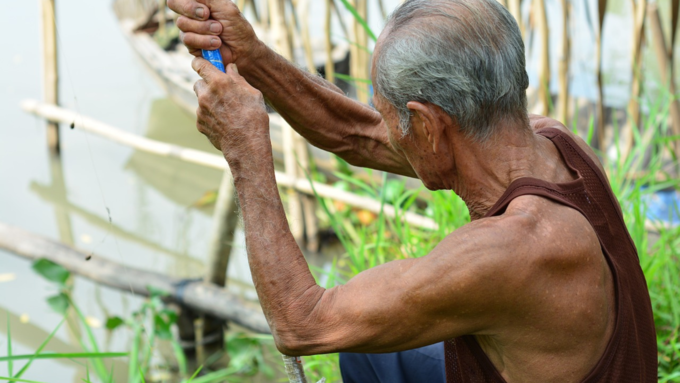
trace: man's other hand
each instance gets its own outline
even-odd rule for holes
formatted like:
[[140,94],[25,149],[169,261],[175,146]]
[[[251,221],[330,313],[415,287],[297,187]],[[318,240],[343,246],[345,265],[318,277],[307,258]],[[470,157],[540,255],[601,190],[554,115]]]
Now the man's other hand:
[[226,65],[227,72],[223,73],[206,60],[199,58],[195,58],[192,63],[192,68],[203,78],[195,83],[194,90],[198,97],[199,105],[197,112],[197,127],[200,132],[205,135],[215,147],[223,152],[229,164],[233,167],[247,158],[260,155],[262,150],[271,150],[271,144],[269,138],[269,119],[261,92],[250,85],[238,72],[237,66],[233,64]]
[[225,66],[231,63],[235,63],[242,67],[257,59],[258,52],[264,49],[264,44],[257,38],[252,27],[231,0],[168,0],[167,5],[174,11],[180,15],[176,23],[181,32],[180,38],[193,56],[201,57],[201,49],[212,50],[220,49]]

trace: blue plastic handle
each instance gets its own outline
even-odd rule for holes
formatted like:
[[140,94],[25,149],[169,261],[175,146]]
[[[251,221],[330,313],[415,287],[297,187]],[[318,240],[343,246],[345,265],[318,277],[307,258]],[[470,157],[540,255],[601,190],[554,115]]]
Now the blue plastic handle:
[[212,63],[215,67],[219,69],[220,71],[225,72],[225,66],[224,66],[221,54],[219,50],[202,50],[202,57]]

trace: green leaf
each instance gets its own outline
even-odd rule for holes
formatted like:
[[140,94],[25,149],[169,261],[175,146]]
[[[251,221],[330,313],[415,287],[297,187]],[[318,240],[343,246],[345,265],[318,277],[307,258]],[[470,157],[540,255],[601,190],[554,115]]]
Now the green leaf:
[[341,1],[347,10],[348,9],[352,14],[356,20],[360,23],[367,33],[372,40],[376,42],[377,38],[366,22],[359,14],[355,7],[350,4],[348,0],[341,0]]
[[47,298],[47,302],[50,307],[56,312],[62,315],[64,315],[69,307],[69,299],[67,295],[63,293],[58,294]]
[[[10,316],[8,311],[7,314],[7,353],[8,357],[12,357],[12,344],[11,335],[10,320]],[[11,377],[13,374],[13,362],[10,360],[8,363],[8,373]]]
[[361,83],[372,84],[372,82],[370,79],[366,79],[353,77],[339,73],[337,73],[334,75],[338,78],[347,82],[357,82]]
[[45,383],[43,382],[36,381],[30,380],[22,379],[11,377],[4,377],[0,376],[0,380],[5,380],[14,382],[33,383]]
[[70,275],[70,272],[62,266],[51,261],[47,259],[41,258],[34,263],[32,267],[36,272],[46,279],[52,282],[58,283],[63,286]]
[[121,318],[117,316],[113,316],[108,318],[105,325],[106,329],[111,330],[113,330],[124,324],[124,320]]
[[63,319],[52,332],[48,336],[38,348],[33,355],[28,356],[29,360],[27,362],[22,368],[13,378],[20,378],[30,366],[35,359],[39,357],[39,355],[42,351],[59,329],[64,322]]

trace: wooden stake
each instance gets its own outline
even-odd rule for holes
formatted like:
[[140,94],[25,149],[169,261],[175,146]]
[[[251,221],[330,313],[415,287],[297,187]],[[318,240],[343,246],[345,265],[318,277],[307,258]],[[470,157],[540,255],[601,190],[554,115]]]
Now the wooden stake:
[[606,11],[607,0],[598,0],[598,22],[597,31],[596,54],[596,65],[597,87],[598,94],[597,105],[597,117],[598,147],[602,152],[606,149],[605,139],[606,140],[604,103],[602,72],[602,39],[603,23]]
[[517,23],[520,30],[521,35],[524,40],[525,36],[525,29],[521,13],[521,0],[508,0],[508,9],[515,19]]
[[106,286],[122,291],[131,292],[136,295],[147,296],[151,295],[148,286],[169,293],[169,299],[199,312],[232,321],[257,333],[270,333],[270,329],[262,312],[243,300],[224,289],[201,281],[186,281],[154,272],[134,268],[108,260],[104,257],[93,257],[88,261],[84,261],[88,254],[56,241],[0,222],[0,248],[31,260],[45,258],[62,266],[71,272]]
[[211,240],[205,282],[225,287],[226,283],[226,278],[229,260],[234,238],[234,233],[238,224],[238,200],[233,183],[233,178],[231,173],[227,168],[224,172],[219,189],[213,217]]
[[[369,79],[368,66],[368,52],[366,52],[368,45],[368,36],[365,30],[355,17],[353,18],[352,27],[354,38],[354,44],[351,45],[350,52],[350,75],[356,79]],[[369,95],[369,90],[368,86],[365,82],[355,81],[355,86],[357,99],[364,103],[368,103]],[[365,20],[367,20],[367,0],[354,0],[353,4],[356,9],[358,14]]]
[[[63,108],[49,104],[40,103],[34,100],[24,100],[21,105],[23,110],[51,121],[68,122],[76,121],[74,127],[100,136],[123,145],[129,146],[145,152],[198,164],[217,169],[225,170],[229,167],[223,156],[157,141],[133,134]],[[396,209],[390,204],[381,205],[380,201],[341,190],[332,186],[302,178],[290,178],[287,174],[276,171],[275,175],[278,186],[293,188],[299,192],[314,196],[336,200],[351,206],[378,214],[382,211],[385,216],[392,218],[396,216]],[[438,230],[438,225],[432,219],[410,212],[402,212],[398,215],[404,222],[416,227],[431,230]],[[283,119],[277,115],[271,115],[270,119],[278,120],[277,123],[284,125]]]
[[[56,29],[55,0],[40,0],[42,21],[43,49],[43,79],[44,101],[51,104],[58,105],[59,101],[58,94],[59,77],[58,72],[57,42]],[[60,151],[59,126],[53,122],[47,122],[47,141],[49,150],[57,155]]]
[[570,13],[570,4],[568,0],[561,0],[563,18],[562,19],[563,24],[562,33],[562,50],[559,62],[559,86],[560,90],[558,110],[558,120],[568,126],[570,125],[567,120],[569,113],[568,109],[569,101],[569,75],[570,53],[570,35],[569,31]]
[[633,25],[631,61],[632,72],[631,81],[631,92],[627,108],[628,116],[628,120],[625,127],[625,144],[619,157],[625,158],[633,147],[634,135],[633,129],[639,129],[641,124],[640,117],[640,107],[639,100],[641,96],[643,83],[642,78],[642,48],[645,36],[645,24],[647,9],[647,0],[638,0],[637,3],[633,0],[631,0],[634,20]]
[[[649,3],[648,10],[650,20],[650,29],[652,33],[654,49],[659,66],[662,84],[668,87],[672,97],[670,108],[672,125],[672,130],[674,135],[680,135],[680,103],[675,96],[675,82],[670,77],[671,73],[667,47],[664,36],[659,13],[656,3]],[[674,150],[676,154],[680,154],[680,141],[676,141]]]
[[325,39],[326,60],[325,65],[325,79],[331,83],[335,82],[334,62],[332,54],[333,49],[331,36],[332,28],[331,24],[332,16],[333,0],[326,0],[325,19],[324,18]]
[[550,72],[549,49],[549,30],[545,5],[545,0],[536,0],[536,15],[537,23],[541,38],[541,53],[540,62],[539,85],[539,98],[542,105],[542,114],[547,116],[550,112],[549,107],[551,102],[550,99]]

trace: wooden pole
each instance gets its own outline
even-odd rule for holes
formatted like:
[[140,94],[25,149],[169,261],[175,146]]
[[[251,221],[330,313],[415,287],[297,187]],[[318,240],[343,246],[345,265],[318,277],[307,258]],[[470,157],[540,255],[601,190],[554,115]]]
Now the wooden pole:
[[508,5],[508,9],[515,19],[518,25],[521,35],[524,40],[525,36],[525,29],[521,13],[521,0],[509,0]]
[[558,120],[568,126],[570,125],[567,120],[569,113],[568,109],[569,101],[569,75],[570,53],[571,45],[569,29],[570,15],[570,4],[568,0],[561,0],[563,14],[562,37],[562,50],[559,62],[559,87],[560,89],[558,111]]
[[642,72],[641,68],[642,62],[642,56],[641,52],[645,35],[645,24],[647,9],[647,0],[638,0],[633,9],[634,19],[633,42],[631,60],[633,70],[631,94],[628,108],[629,118],[631,122],[631,126],[640,127],[640,111],[639,98],[641,94],[642,86]]
[[[228,165],[222,156],[153,140],[124,131],[60,107],[31,100],[26,100],[20,105],[25,111],[49,120],[70,123],[75,121],[74,127],[96,134],[110,140],[142,151],[223,170],[227,169]],[[397,212],[394,206],[388,204],[382,205],[379,201],[335,188],[332,186],[302,178],[290,178],[287,174],[276,171],[275,175],[278,186],[293,188],[299,192],[314,196],[336,200],[351,206],[366,210],[378,214],[382,211],[385,216],[392,218],[396,216]],[[422,216],[411,212],[401,212],[399,216],[401,220],[413,226],[431,230],[437,230],[438,226],[431,218]],[[276,115],[269,118],[281,118]]]
[[606,148],[605,114],[603,98],[604,98],[603,91],[602,66],[602,39],[603,23],[606,11],[607,0],[598,0],[598,22],[597,31],[596,54],[596,65],[597,87],[598,94],[597,105],[597,119],[598,147],[603,153]]
[[224,171],[218,194],[213,217],[211,240],[205,282],[214,284],[220,286],[226,286],[226,277],[230,255],[234,239],[234,233],[238,223],[238,200],[233,183],[233,177],[228,169]]
[[31,260],[45,258],[64,267],[72,273],[121,291],[128,291],[141,296],[150,296],[149,287],[167,292],[169,300],[203,313],[228,320],[257,333],[270,333],[270,329],[261,311],[256,308],[254,304],[250,304],[226,290],[212,284],[207,284],[199,280],[189,281],[167,276],[159,273],[133,268],[108,260],[104,257],[92,257],[88,262],[86,258],[89,254],[54,240],[14,227],[0,223],[0,248]]
[[[368,47],[368,35],[363,27],[356,18],[352,18],[352,29],[355,43],[350,46],[350,75],[356,79],[369,79],[368,69],[368,52],[365,51]],[[368,84],[359,81],[355,81],[356,96],[359,101],[368,104],[369,92]],[[365,20],[367,20],[367,0],[354,0],[353,4],[356,9],[358,14]]]
[[[55,0],[40,0],[42,24],[43,60],[43,81],[44,101],[51,104],[58,105],[59,101],[58,94],[59,77],[58,72],[57,42],[56,29]],[[60,150],[59,125],[55,122],[47,122],[47,141],[49,150],[53,153],[59,154]]]
[[[675,82],[670,77],[671,73],[670,68],[670,60],[668,56],[666,43],[661,24],[659,12],[656,3],[651,3],[647,6],[650,19],[650,29],[652,33],[653,41],[657,60],[659,65],[662,84],[668,88],[672,97],[670,108],[672,127],[673,135],[680,135],[680,103],[675,96]],[[676,141],[674,150],[676,154],[680,154],[680,141]]]
[[333,0],[327,0],[326,3],[324,24],[325,36],[325,49],[326,53],[325,72],[325,79],[331,83],[335,83],[335,69],[333,57],[332,53],[333,49],[331,36],[332,30],[331,19],[332,21],[332,14]]
[[541,102],[542,109],[541,113],[547,116],[550,112],[549,107],[551,102],[550,99],[550,72],[549,49],[549,30],[545,5],[545,0],[535,0],[536,7],[535,9],[538,28],[540,32],[541,40],[540,39],[541,47],[539,82],[539,98]]

